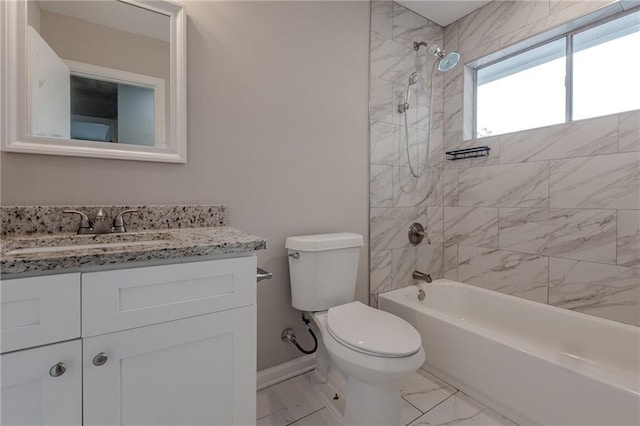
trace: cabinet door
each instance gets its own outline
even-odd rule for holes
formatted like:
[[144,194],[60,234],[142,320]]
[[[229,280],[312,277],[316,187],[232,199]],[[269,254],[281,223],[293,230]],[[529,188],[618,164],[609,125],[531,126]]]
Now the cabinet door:
[[[4,354],[0,356],[2,386],[1,391],[1,422],[2,426],[17,425],[81,425],[82,417],[82,397],[81,344],[78,340]],[[61,361],[65,366],[52,370],[55,365]]]
[[[256,342],[255,305],[251,306],[83,339],[84,387],[84,425],[255,425],[256,357]],[[106,355],[106,363],[97,366],[101,360],[95,358],[100,352]]]

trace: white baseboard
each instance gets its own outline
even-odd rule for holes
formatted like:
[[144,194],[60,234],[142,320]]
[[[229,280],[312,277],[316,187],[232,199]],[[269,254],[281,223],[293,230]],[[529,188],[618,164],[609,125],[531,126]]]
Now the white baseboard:
[[264,370],[258,371],[257,376],[257,391],[284,381],[288,379],[308,372],[314,369],[315,363],[315,354],[303,356],[287,362]]

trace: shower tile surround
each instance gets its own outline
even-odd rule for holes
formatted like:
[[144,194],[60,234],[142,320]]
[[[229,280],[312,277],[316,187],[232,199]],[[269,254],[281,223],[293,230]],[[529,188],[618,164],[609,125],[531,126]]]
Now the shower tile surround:
[[[415,269],[489,289],[625,323],[640,325],[640,110],[473,140],[463,140],[463,120],[472,112],[463,95],[465,84],[462,64],[599,9],[612,1],[575,2],[541,1],[494,1],[435,33],[433,23],[421,17],[406,18],[413,13],[392,2],[374,1],[372,5],[371,84],[370,116],[371,124],[371,299],[374,304],[379,293],[413,284],[410,273]],[[408,173],[402,119],[396,110],[409,75],[417,69],[416,54],[408,47],[407,33],[417,41],[430,40],[462,55],[461,63],[434,84],[434,110],[444,116],[435,119],[429,168],[424,178],[415,179]],[[482,145],[491,146],[491,156],[457,161],[445,161],[443,151]],[[411,247],[405,234],[413,220],[425,224],[434,244]],[[426,131],[419,120],[413,120],[415,131]],[[408,21],[416,27],[412,32],[406,28]],[[383,135],[373,128],[386,128]]]
[[[401,287],[411,282],[411,272],[416,269],[426,269],[435,278],[442,276],[444,249],[444,203],[445,179],[443,143],[444,109],[443,99],[445,82],[442,73],[436,72],[433,77],[432,123],[429,123],[430,94],[430,71],[435,59],[422,47],[416,53],[411,46],[414,41],[425,41],[444,47],[444,28],[392,1],[372,1],[370,75],[371,89],[370,112],[371,143],[370,147],[371,174],[370,199],[371,302],[376,304],[376,294]],[[410,151],[414,167],[421,171],[425,166],[428,130],[431,125],[429,161],[423,177],[416,179],[411,174],[407,162],[405,127],[405,116],[398,112],[398,105],[403,102],[410,74],[417,71],[421,73],[421,78],[412,90],[407,118]],[[428,227],[432,245],[428,246],[426,241],[416,247],[410,245],[407,236],[408,226],[414,222],[420,222]]]

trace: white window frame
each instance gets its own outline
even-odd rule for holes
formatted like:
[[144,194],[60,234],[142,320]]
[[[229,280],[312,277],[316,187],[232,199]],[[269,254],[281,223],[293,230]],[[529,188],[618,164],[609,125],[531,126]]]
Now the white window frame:
[[[566,64],[565,87],[565,121],[557,124],[561,124],[573,122],[573,35],[621,18],[629,14],[640,12],[640,7],[625,9],[617,2],[597,11],[527,40],[513,45],[508,48],[471,62],[466,65],[465,80],[470,77],[472,90],[472,104],[471,119],[466,123],[465,135],[465,139],[477,139],[477,120],[478,100],[477,91],[478,71],[482,69],[547,44],[565,38],[565,54]],[[518,131],[528,130],[532,128],[515,130]]]

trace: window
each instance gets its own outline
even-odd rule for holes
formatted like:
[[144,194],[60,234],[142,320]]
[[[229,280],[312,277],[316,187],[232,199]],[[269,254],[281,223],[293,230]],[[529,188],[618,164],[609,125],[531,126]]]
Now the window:
[[606,22],[581,28],[527,50],[519,52],[475,69],[475,134],[478,138],[610,114],[640,108],[640,29],[640,12],[636,11]]

